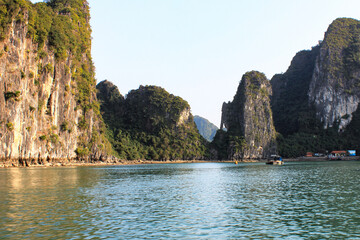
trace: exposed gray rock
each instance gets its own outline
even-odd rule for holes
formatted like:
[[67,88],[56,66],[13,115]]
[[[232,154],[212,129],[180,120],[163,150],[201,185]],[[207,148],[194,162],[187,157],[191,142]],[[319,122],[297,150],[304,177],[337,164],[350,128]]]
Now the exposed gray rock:
[[[24,167],[30,163],[45,164],[52,160],[61,161],[68,161],[73,160],[78,156],[75,152],[79,145],[79,141],[89,142],[95,133],[100,136],[98,130],[102,122],[91,109],[85,113],[77,105],[76,99],[77,85],[72,79],[72,73],[70,69],[74,60],[71,54],[64,60],[60,62],[55,60],[55,56],[45,43],[43,50],[46,54],[39,59],[38,52],[38,46],[27,37],[28,27],[26,22],[19,22],[14,19],[10,27],[9,35],[0,43],[0,49],[4,49],[0,59],[0,160],[24,163]],[[94,144],[93,148],[89,149],[90,153],[84,156],[88,161],[95,159],[99,160],[107,158],[104,152],[104,146]],[[78,125],[83,116],[89,126],[85,129],[80,129]],[[92,99],[96,102],[95,87]],[[85,53],[82,58],[88,58]]]
[[276,136],[276,132],[273,123],[272,112],[270,106],[270,96],[272,93],[271,86],[264,74],[254,71],[245,74],[242,79],[233,101],[228,103],[223,103],[221,126],[227,128],[228,140],[228,158],[240,160],[249,159],[263,159],[268,158],[271,154],[276,153],[276,144],[275,140]]
[[321,45],[320,53],[316,60],[315,67],[309,91],[309,98],[310,104],[315,104],[317,118],[322,122],[324,128],[332,127],[336,124],[339,124],[339,130],[343,129],[351,122],[353,114],[357,109],[360,101],[359,85],[360,81],[360,69],[357,54],[360,52],[358,43],[360,40],[360,22],[356,20],[343,18],[335,20],[330,26]]

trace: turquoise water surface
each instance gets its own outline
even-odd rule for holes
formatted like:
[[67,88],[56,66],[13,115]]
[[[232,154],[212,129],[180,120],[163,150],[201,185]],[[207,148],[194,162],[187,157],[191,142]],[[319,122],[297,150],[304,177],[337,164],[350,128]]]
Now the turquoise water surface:
[[236,165],[228,163],[205,163],[96,167],[56,168],[0,169],[0,239],[360,239],[360,162],[300,162],[287,163],[283,166],[269,166],[262,163],[249,163]]

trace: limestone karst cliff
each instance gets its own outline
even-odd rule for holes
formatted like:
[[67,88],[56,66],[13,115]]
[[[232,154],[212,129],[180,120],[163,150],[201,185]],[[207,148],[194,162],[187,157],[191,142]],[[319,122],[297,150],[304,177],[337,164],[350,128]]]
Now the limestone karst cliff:
[[279,153],[287,157],[295,157],[303,155],[308,151],[325,153],[337,149],[355,149],[360,150],[360,140],[356,132],[360,125],[358,121],[359,111],[360,63],[360,21],[353,19],[341,18],[335,20],[329,27],[322,42],[317,46],[308,51],[301,51],[294,58],[288,70],[283,74],[275,75],[271,81],[273,90],[272,105],[276,130],[280,133],[278,140]]
[[[250,159],[265,159],[276,153],[276,132],[273,124],[272,113],[270,106],[270,96],[272,92],[270,83],[267,79],[264,74],[254,71],[247,73],[243,76],[233,101],[228,103],[223,103],[222,113],[221,128],[225,127],[227,131],[219,130],[216,136],[213,143],[218,152],[220,158],[241,160]],[[222,149],[226,149],[226,153],[221,153]]]
[[[0,166],[43,164],[81,160],[90,161],[107,159],[113,148],[121,159],[147,159],[158,160],[181,159],[203,159],[207,157],[207,144],[197,131],[188,103],[179,97],[173,96],[160,87],[143,86],[123,97],[111,82],[103,82],[98,85],[100,104],[97,100],[93,65],[91,57],[91,31],[89,21],[89,7],[86,0],[54,0],[33,4],[27,0],[0,0]],[[233,101],[223,104],[221,127],[227,129],[218,131],[212,144],[213,156],[220,159],[262,159],[277,151],[275,142],[276,130],[280,133],[277,139],[279,153],[286,157],[298,157],[308,151],[321,152],[337,149],[355,149],[360,151],[360,108],[360,21],[342,18],[334,21],[329,27],[322,42],[308,51],[301,51],[294,58],[288,70],[283,74],[274,75],[270,85],[264,74],[253,71],[244,75]]]
[[206,154],[206,140],[201,137],[196,127],[191,113],[189,104],[179,97],[170,94],[162,88],[154,86],[140,86],[139,89],[130,91],[125,99],[119,92],[116,86],[108,81],[102,81],[97,85],[98,93],[98,98],[101,103],[101,111],[105,121],[108,126],[111,141],[120,158],[124,159],[179,160],[183,160],[204,159]]
[[11,1],[7,0],[2,0],[0,11],[0,25],[2,30],[0,36],[0,156],[3,161],[14,165],[21,164],[47,164],[52,161],[70,161],[76,158],[80,158],[90,160],[103,159],[111,147],[102,133],[105,128],[100,116],[99,105],[96,99],[96,92],[94,74],[94,68],[91,58],[91,33],[89,21],[89,8],[86,0],[75,0],[71,1],[57,0],[34,4],[26,0]]
[[316,60],[315,67],[312,78],[309,91],[309,101],[315,105],[317,118],[322,122],[324,128],[332,127],[338,123],[341,131],[350,123],[353,117],[353,113],[357,110],[360,100],[360,21],[353,19],[342,18],[334,21],[329,27],[325,35],[324,41],[320,44],[320,52]]

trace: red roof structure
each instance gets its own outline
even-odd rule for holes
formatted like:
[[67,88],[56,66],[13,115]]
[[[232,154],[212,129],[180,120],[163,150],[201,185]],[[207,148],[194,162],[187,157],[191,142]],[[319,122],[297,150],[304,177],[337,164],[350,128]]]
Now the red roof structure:
[[348,152],[346,151],[332,151],[331,154],[345,154]]
[[307,152],[306,155],[306,157],[313,157],[313,153],[311,152]]

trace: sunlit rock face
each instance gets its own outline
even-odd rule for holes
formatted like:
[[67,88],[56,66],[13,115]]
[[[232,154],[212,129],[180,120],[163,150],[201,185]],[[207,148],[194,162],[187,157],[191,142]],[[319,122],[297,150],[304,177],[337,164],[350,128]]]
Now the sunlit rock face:
[[228,153],[228,159],[235,159],[239,160],[250,159],[263,159],[269,157],[271,154],[276,152],[276,146],[275,142],[276,132],[273,124],[272,113],[270,105],[270,96],[272,93],[271,86],[264,74],[254,71],[247,73],[243,76],[235,96],[232,102],[227,103],[223,103],[221,128],[225,127],[227,129]]
[[309,103],[315,105],[317,118],[322,122],[324,128],[332,127],[339,124],[339,130],[343,130],[351,121],[354,113],[358,108],[360,95],[360,22],[356,20],[344,18],[335,20],[329,27],[325,35],[324,41],[320,45],[320,52],[317,58],[309,91]]
[[[30,23],[34,13],[33,4],[19,6],[14,2],[14,10],[6,33],[2,33],[0,43],[0,159],[4,161],[12,161],[14,165],[47,164],[52,161],[72,161],[78,159],[89,160],[98,160],[106,158],[105,148],[110,146],[101,133],[103,127],[96,98],[96,90],[90,51],[91,44],[87,2],[83,0],[79,10],[75,4],[67,6],[85,15],[83,21],[79,18],[78,28],[82,30],[82,34],[89,33],[89,38],[84,38],[88,45],[81,43],[74,43],[82,46],[81,50],[65,49],[61,57],[55,46],[49,44],[49,36],[65,30],[61,28],[54,30],[48,29],[48,35],[44,34],[44,41],[41,45],[36,38],[30,35],[34,33]],[[57,12],[56,7],[50,6],[43,3],[38,4],[52,13],[48,15],[54,18],[62,14]],[[63,19],[72,16],[60,16]]]

